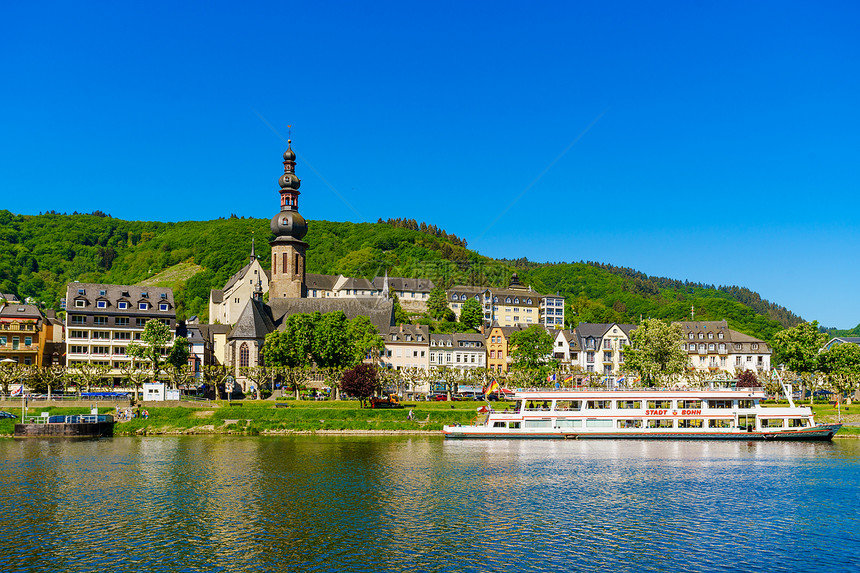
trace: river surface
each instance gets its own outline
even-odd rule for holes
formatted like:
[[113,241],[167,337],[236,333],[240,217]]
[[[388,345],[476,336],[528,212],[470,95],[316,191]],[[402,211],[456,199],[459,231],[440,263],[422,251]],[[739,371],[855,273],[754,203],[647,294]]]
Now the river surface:
[[0,440],[0,571],[78,572],[341,571],[768,571],[860,571],[860,440],[844,440],[831,443],[593,441],[446,441],[438,437],[192,437],[121,438],[81,441]]

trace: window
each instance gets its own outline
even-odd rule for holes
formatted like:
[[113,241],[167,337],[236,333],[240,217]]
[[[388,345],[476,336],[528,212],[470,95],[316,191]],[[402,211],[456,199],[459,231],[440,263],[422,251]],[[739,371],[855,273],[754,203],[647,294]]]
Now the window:
[[587,356],[586,361],[590,363],[594,362],[595,352],[591,351],[589,351],[588,353],[587,351]]
[[736,356],[736,360],[735,364],[738,366],[742,365],[742,357],[740,356]]
[[77,290],[79,295],[84,295],[85,293],[85,289],[81,288]]
[[162,311],[167,311],[169,305],[165,303],[161,303],[160,305],[159,303],[159,310]]
[[587,409],[610,409],[612,406],[612,400],[589,400],[586,404]]
[[85,306],[85,301],[80,299],[75,301],[75,307],[80,308],[86,307]]
[[678,400],[678,408],[685,409],[697,409],[702,407],[702,400],[685,400],[681,399],[683,400]]
[[722,339],[724,338],[724,334],[722,332],[718,333],[718,339]]
[[105,355],[109,353],[109,348],[106,346],[96,346],[92,347],[92,354],[94,354]]
[[32,337],[30,336],[25,336],[24,340],[24,344],[27,346],[33,345],[32,344]]
[[105,340],[109,339],[110,335],[110,333],[106,331],[93,331],[92,336],[93,340]]
[[127,317],[119,317],[115,318],[115,324],[118,326],[128,326],[129,324],[129,318]]
[[114,335],[114,339],[117,340],[130,340],[131,338],[131,332],[115,332]]
[[113,348],[113,354],[116,355],[125,355],[126,353],[126,347],[124,346],[118,346]]
[[731,428],[733,423],[733,419],[710,419],[708,425],[712,428]]
[[758,350],[758,345],[757,343],[753,343],[751,346],[751,350],[756,351],[754,350]]
[[135,321],[136,326],[141,327],[145,326],[146,320],[147,319],[141,318],[136,318],[136,323]]
[[247,343],[243,342],[240,347],[239,355],[240,363],[240,367],[249,367],[249,349]]
[[619,419],[617,422],[617,427],[620,429],[634,429],[642,427],[642,419]]
[[708,338],[709,340],[713,340],[714,336],[713,338],[713,333],[708,333]]
[[733,400],[717,399],[708,399],[708,406],[711,408],[718,408],[722,409],[731,408],[733,404]]
[[70,348],[70,353],[75,354],[87,354],[87,348],[86,346],[82,346],[72,345]]
[[617,404],[617,409],[641,409],[641,404],[642,404],[640,400],[619,400]]
[[678,419],[678,428],[703,428],[703,419]]
[[96,325],[102,326],[107,325],[108,320],[108,316],[95,316],[97,317],[93,317],[93,324]]
[[86,323],[86,318],[85,316],[77,315],[71,315],[70,320],[71,324],[76,325],[82,325]]
[[674,428],[674,420],[670,419],[660,419],[656,420],[652,419],[647,421],[647,428],[653,429],[656,428]]
[[107,308],[107,302],[105,301],[97,301],[97,308],[98,308],[102,309]]
[[648,409],[672,409],[672,400],[649,400],[645,403]]
[[146,302],[140,302],[139,305],[139,310],[144,310],[144,311],[149,309],[149,304]]
[[141,297],[144,298],[148,298],[148,292],[141,292]]
[[710,353],[711,352],[715,351],[715,344],[711,343],[708,345],[708,349]]
[[119,307],[117,308],[123,310],[128,309],[128,302],[124,301],[120,301],[117,306]]
[[694,337],[693,333],[690,333],[688,337],[690,340],[694,339]]

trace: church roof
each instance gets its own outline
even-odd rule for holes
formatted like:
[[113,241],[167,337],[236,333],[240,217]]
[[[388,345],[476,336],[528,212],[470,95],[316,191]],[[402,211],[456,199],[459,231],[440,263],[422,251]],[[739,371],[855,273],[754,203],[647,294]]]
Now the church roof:
[[[434,283],[430,279],[420,278],[388,277],[389,287],[397,291],[425,292],[429,293],[435,287]],[[384,284],[385,276],[378,276],[371,282],[376,289],[382,289]]]
[[312,288],[331,291],[332,290],[339,277],[338,275],[331,275],[307,273],[305,279],[306,288]]
[[376,327],[380,334],[385,334],[394,323],[393,302],[379,297],[366,298],[278,298],[271,300],[269,304],[274,321],[279,328],[283,327],[285,317],[294,314],[321,312],[326,313],[342,310],[348,319],[353,319],[359,316],[367,316]]
[[228,339],[244,338],[249,339],[264,339],[265,335],[271,332],[275,329],[275,325],[270,316],[268,307],[260,301],[251,298],[246,304],[236,323],[228,335]]
[[210,294],[210,298],[212,303],[219,304],[223,302],[223,290],[217,289],[211,289]]
[[249,262],[238,271],[231,276],[221,291],[227,291],[231,289],[239,280],[243,278],[250,269],[252,262]]

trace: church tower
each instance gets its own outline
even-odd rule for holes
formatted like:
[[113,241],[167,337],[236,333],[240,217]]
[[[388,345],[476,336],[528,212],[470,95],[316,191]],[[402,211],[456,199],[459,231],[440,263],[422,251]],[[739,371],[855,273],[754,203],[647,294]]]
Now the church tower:
[[295,174],[295,154],[291,148],[291,140],[288,140],[288,149],[283,155],[284,173],[279,179],[281,201],[280,212],[271,219],[271,229],[276,237],[270,243],[272,250],[271,265],[271,278],[269,284],[269,301],[278,298],[301,298],[306,296],[305,277],[305,256],[307,244],[302,241],[307,232],[307,223],[298,211],[298,201],[300,180]]

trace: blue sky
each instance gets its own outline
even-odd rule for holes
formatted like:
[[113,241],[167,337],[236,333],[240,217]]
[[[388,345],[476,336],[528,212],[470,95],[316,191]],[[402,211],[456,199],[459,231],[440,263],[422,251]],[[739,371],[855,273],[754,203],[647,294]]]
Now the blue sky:
[[2,208],[25,214],[102,210],[121,218],[147,220],[205,220],[233,214],[269,218],[278,208],[277,180],[289,124],[303,182],[300,209],[306,218],[358,222],[398,216],[427,221],[467,239],[470,247],[487,256],[552,261],[596,260],[678,279],[745,286],[809,319],[846,329],[860,323],[858,189],[860,181],[860,36],[855,32],[860,10],[854,2],[655,2],[428,3],[270,2],[232,3],[5,3],[0,10]]

